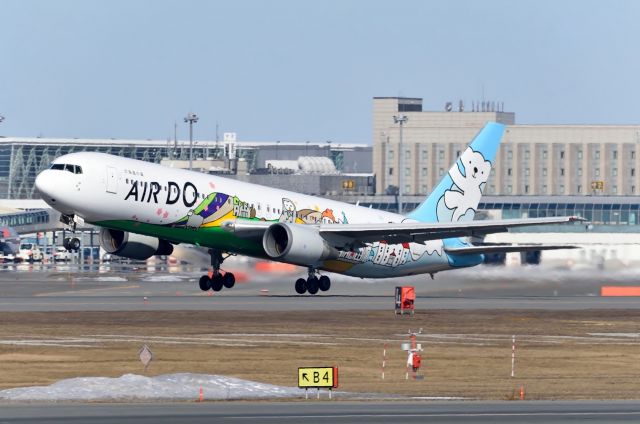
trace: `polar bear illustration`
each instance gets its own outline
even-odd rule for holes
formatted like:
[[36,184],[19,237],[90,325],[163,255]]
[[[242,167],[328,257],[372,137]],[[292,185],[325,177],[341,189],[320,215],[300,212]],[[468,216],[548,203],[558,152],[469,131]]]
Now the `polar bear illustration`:
[[187,221],[185,225],[186,228],[191,228],[189,229],[197,230],[202,224],[204,219],[203,217],[199,215],[194,213],[194,210],[190,210],[187,214]]
[[462,217],[470,210],[475,211],[480,201],[483,187],[489,176],[491,168],[491,162],[484,159],[482,154],[473,150],[469,147],[464,152],[460,158],[460,162],[464,168],[464,176],[460,170],[460,166],[456,163],[449,172],[449,175],[452,179],[457,189],[447,190],[444,195],[444,201],[447,208],[453,211],[452,222],[458,221]]

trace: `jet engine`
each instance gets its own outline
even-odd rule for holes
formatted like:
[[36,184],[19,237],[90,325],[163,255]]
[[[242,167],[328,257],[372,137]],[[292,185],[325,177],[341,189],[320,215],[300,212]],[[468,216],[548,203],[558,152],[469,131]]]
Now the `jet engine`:
[[102,248],[108,253],[132,259],[145,260],[154,255],[170,255],[173,250],[173,245],[167,241],[153,237],[117,230],[102,228],[99,234],[99,241]]
[[328,244],[326,240],[321,237],[316,227],[310,225],[283,223],[275,223],[266,230],[263,236],[263,247],[268,256],[272,259],[305,266],[316,265],[319,261],[337,258],[338,254],[337,250]]

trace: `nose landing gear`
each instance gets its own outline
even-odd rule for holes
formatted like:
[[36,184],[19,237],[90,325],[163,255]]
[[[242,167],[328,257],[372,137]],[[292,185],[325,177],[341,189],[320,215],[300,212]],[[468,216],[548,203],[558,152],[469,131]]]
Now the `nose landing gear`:
[[320,276],[319,279],[316,275],[317,271],[314,267],[309,267],[308,276],[306,280],[302,278],[297,279],[295,283],[295,291],[299,294],[303,294],[306,292],[313,295],[317,294],[319,290],[322,291],[328,291],[331,286],[330,278],[325,275]]
[[209,253],[211,258],[211,265],[213,270],[210,277],[209,273],[201,276],[199,280],[199,286],[202,291],[207,291],[211,289],[216,292],[222,290],[223,287],[232,288],[235,284],[235,277],[233,273],[229,272],[221,273],[220,268],[221,265],[226,258],[222,256],[222,252],[215,249],[209,249]]

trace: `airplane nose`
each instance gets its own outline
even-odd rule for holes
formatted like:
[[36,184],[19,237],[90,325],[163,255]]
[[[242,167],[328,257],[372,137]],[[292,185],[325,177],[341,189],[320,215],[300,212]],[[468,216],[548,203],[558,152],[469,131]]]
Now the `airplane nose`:
[[49,175],[49,171],[45,170],[40,173],[36,178],[35,182],[35,186],[37,190],[41,196],[46,202],[54,205],[56,201],[54,193],[55,191],[55,180]]

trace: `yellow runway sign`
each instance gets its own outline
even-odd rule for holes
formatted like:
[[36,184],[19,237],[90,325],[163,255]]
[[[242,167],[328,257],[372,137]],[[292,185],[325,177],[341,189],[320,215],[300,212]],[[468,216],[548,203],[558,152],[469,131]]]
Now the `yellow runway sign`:
[[337,367],[302,367],[298,369],[298,388],[338,388],[338,371]]

